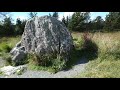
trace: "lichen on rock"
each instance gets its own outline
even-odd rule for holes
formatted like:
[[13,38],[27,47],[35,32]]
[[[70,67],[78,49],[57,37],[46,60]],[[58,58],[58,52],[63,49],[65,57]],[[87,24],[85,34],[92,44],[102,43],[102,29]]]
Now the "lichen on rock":
[[[44,16],[40,17],[35,17],[27,21],[25,26],[24,31],[22,35],[21,42],[17,44],[15,48],[10,52],[12,52],[11,54],[13,58],[12,59],[13,61],[17,61],[17,62],[23,59],[27,52],[28,53],[34,53],[38,56],[40,57],[48,54],[49,55],[56,54],[56,56],[59,55],[64,59],[67,61],[68,60],[70,55],[69,54],[73,48],[73,43],[71,34],[66,27],[62,22],[53,17],[47,16]],[[14,55],[13,53],[14,51]]]

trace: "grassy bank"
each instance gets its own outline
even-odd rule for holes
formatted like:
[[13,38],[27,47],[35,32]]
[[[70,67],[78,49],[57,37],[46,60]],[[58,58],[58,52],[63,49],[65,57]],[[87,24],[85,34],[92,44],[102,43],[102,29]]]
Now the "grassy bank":
[[[20,36],[15,36],[17,37],[0,37],[0,50],[1,52],[4,51],[8,48],[13,48],[18,41],[20,41]],[[6,52],[7,52],[8,51],[6,51]]]
[[[9,62],[9,56],[10,58],[9,53],[10,51],[16,44],[17,43],[20,41],[21,36],[17,36],[15,37],[0,37],[0,57],[4,58],[2,59],[7,59]],[[8,64],[7,62],[6,64]]]
[[[119,70],[120,64],[120,32],[116,32],[112,33],[98,33],[90,34],[91,38],[92,42],[93,41],[97,44],[98,48],[98,55],[96,56],[99,56],[93,59],[90,59],[93,55],[87,53],[86,51],[86,54],[88,54],[88,57],[87,57],[89,61],[88,65],[86,67],[85,71],[80,74],[77,76],[75,77],[79,78],[83,78],[81,77],[88,78],[119,78],[120,76],[120,68]],[[81,38],[81,34],[83,33],[73,33],[73,36],[77,38]]]

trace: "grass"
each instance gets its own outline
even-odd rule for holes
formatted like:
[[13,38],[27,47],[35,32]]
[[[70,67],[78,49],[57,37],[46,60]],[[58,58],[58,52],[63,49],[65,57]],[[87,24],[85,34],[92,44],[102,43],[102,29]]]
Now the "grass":
[[[104,33],[90,33],[90,37],[92,42],[89,42],[89,45],[86,47],[94,47],[98,46],[97,47],[96,53],[93,49],[94,48],[90,49],[91,48],[86,49],[82,49],[85,43],[82,36],[83,36],[83,33],[73,32],[72,34],[75,47],[75,49],[71,54],[71,60],[67,62],[65,68],[68,69],[72,68],[79,59],[80,58],[84,56],[85,57],[89,60],[88,64],[85,68],[85,71],[84,71],[74,78],[119,78],[120,76],[120,68],[119,70],[120,64],[120,32]],[[18,37],[13,37],[5,38],[7,37],[0,38],[0,56],[4,57],[4,58],[8,57],[8,63],[9,61],[9,55],[8,53],[9,49],[6,49],[6,47],[9,48],[7,47],[13,48],[18,41],[19,43],[20,37],[21,36],[16,36]],[[56,60],[57,61],[55,62],[59,64],[55,64],[54,62],[53,66],[46,66],[34,65],[31,63],[29,63],[29,69],[36,70],[41,70],[48,71],[54,73],[60,70],[61,69],[56,69],[54,68],[59,68],[63,67],[62,63]],[[8,51],[5,51],[5,49],[8,50]],[[60,65],[59,63],[61,63],[61,67]],[[5,45],[5,48],[3,48],[4,47]]]
[[45,71],[49,71],[51,73],[56,73],[56,69],[55,71],[52,67],[46,67],[34,65],[29,63],[28,65],[28,69],[33,70],[38,70]]
[[120,76],[120,68],[119,70],[120,65],[120,61],[118,60],[113,59],[109,58],[106,58],[106,60],[102,60],[102,62],[100,58],[94,61],[90,61],[87,67],[86,66],[86,70],[80,74],[78,74],[80,75],[75,77],[86,78],[119,78]]
[[63,69],[65,66],[64,67],[65,63],[63,59],[62,61],[62,58],[55,57],[51,56],[53,57],[50,56],[49,58],[49,55],[42,57],[42,60],[40,56],[39,58],[38,56],[34,54],[30,54],[30,56],[28,53],[28,62],[29,60],[28,68],[32,70],[41,70],[48,71],[52,73],[55,73]]
[[10,55],[9,53],[12,48],[20,41],[21,37],[19,36],[15,36],[17,37],[0,37],[0,57],[2,57],[5,61],[6,59],[6,65],[12,64],[11,63],[11,61],[10,58],[11,60]]
[[1,38],[0,36],[0,49],[2,49],[2,45],[5,44],[6,44],[11,47],[13,48],[16,44],[16,42],[17,44],[19,40],[20,42],[21,36],[17,36],[15,37],[3,37]]
[[52,73],[57,73],[59,71],[63,70],[70,69],[74,66],[81,56],[80,56],[82,52],[79,50],[74,50],[71,55],[71,60],[70,60],[67,62],[66,62],[63,60],[61,60],[57,59],[57,58],[50,61],[50,64],[45,66],[46,65],[38,65],[33,63],[36,63],[31,61],[35,59],[31,58],[31,60],[29,60],[29,63],[28,68],[32,70],[39,70],[48,71]]
[[[84,71],[77,76],[75,77],[78,78],[120,78],[120,68],[119,70],[120,64],[120,32],[113,32],[111,33],[99,33],[91,34],[90,32],[90,36],[92,36],[92,41],[94,41],[98,47],[98,57],[90,59],[93,55],[89,53],[87,59],[88,57],[89,62],[85,69],[85,71]],[[82,33],[73,33],[73,37],[74,36],[78,38],[80,38]]]
[[16,42],[17,44],[19,40],[20,42],[20,36],[15,36],[17,37],[3,37],[1,38],[0,36],[0,52],[2,52],[9,53],[9,52],[16,44]]
[[[84,39],[83,41],[82,37],[76,38],[77,37],[73,37],[74,44],[75,48],[72,52],[70,56],[70,60],[68,62],[64,62],[64,60],[61,60],[56,57],[53,58],[53,60],[49,60],[49,59],[48,55],[47,56],[48,58],[44,58],[47,59],[48,59],[48,60],[47,64],[45,62],[46,62],[45,60],[40,60],[40,58],[38,59],[36,58],[39,58],[34,55],[30,55],[31,57],[27,59],[31,59],[27,61],[29,61],[29,69],[36,70],[40,70],[49,71],[53,73],[57,72],[63,69],[71,69],[77,62],[85,53],[84,54],[84,50],[82,50],[82,47],[84,43]],[[6,38],[4,37],[0,39],[0,40],[2,43],[0,44],[2,49],[2,54],[1,56],[7,61],[6,65],[12,64],[11,63],[11,59],[10,61],[11,57],[10,59],[9,54],[8,52],[4,52],[6,51],[2,48],[2,44],[4,46],[7,45],[11,47],[12,48],[14,47],[17,42],[19,42],[20,38],[19,35],[18,37],[14,37]],[[41,61],[45,61],[44,63]],[[39,61],[40,63],[40,64],[38,63]],[[5,42],[5,45],[4,44]]]
[[3,75],[3,72],[0,71],[0,75]]
[[[19,42],[21,37],[19,36],[15,37],[4,37],[0,38],[0,57],[2,57],[5,61],[6,59],[6,65],[12,65],[12,64],[9,52],[16,44],[17,43]],[[33,60],[30,60],[35,62],[29,62],[29,69],[36,70],[45,70],[46,72],[46,70],[51,72],[54,73],[62,69],[63,67],[64,69],[65,62],[62,60],[57,59],[59,58],[55,58],[49,63],[53,65],[45,65],[44,66],[45,62],[42,62],[43,65],[35,65],[36,62],[39,62],[37,61],[35,61],[36,56],[34,54],[31,59]],[[44,60],[40,60],[40,62],[42,61],[46,61]],[[49,59],[49,58],[50,57],[46,58]]]

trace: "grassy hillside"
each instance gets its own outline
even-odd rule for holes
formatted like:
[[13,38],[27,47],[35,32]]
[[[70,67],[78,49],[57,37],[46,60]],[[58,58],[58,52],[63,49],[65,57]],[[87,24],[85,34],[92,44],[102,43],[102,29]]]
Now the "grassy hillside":
[[[88,35],[91,36],[91,40],[95,42],[97,44],[98,48],[98,53],[96,54],[98,54],[96,58],[92,59],[91,60],[92,54],[91,56],[90,52],[87,58],[89,59],[89,62],[85,70],[81,75],[80,73],[77,77],[76,75],[77,78],[81,77],[88,78],[86,77],[93,78],[120,78],[120,32],[115,32],[113,33],[96,33]],[[78,39],[81,38],[82,33],[73,33],[73,37],[78,38]],[[87,55],[87,52],[86,53]]]

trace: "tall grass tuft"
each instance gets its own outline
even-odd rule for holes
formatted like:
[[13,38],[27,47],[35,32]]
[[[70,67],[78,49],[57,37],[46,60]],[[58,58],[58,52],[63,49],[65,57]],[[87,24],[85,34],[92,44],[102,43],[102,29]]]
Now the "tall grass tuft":
[[93,41],[97,44],[98,48],[98,57],[94,59],[91,61],[89,61],[88,65],[86,67],[85,71],[84,71],[77,76],[75,77],[79,78],[77,77],[92,78],[120,78],[120,68],[119,70],[120,64],[120,32],[114,32],[112,33],[95,33],[92,39],[92,41]]
[[55,54],[47,55],[49,54],[38,56],[37,54],[33,53],[34,54],[28,54],[29,68],[35,70],[45,70],[55,73],[65,68],[65,64],[66,64],[65,60],[62,59],[62,57],[58,56]]
[[90,60],[92,60],[98,57],[98,48],[97,44],[91,39],[93,38],[92,35],[91,36],[89,32],[85,32],[85,34],[84,32],[82,38],[84,41],[84,45],[83,43],[82,49],[83,49],[85,53],[85,57]]

